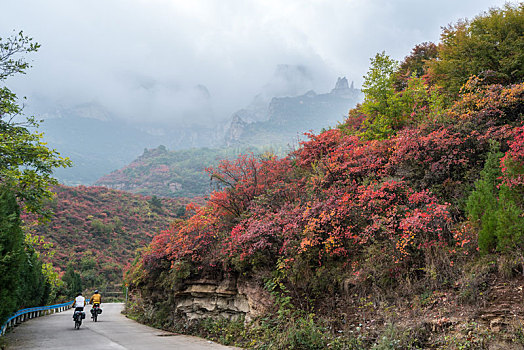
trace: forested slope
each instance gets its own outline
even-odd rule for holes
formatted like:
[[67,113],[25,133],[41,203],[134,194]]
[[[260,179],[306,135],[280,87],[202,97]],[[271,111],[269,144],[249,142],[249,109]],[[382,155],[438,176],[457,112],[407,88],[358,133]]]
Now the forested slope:
[[155,233],[168,228],[170,224],[176,217],[185,215],[185,206],[189,200],[179,199],[160,199],[156,197],[147,197],[101,187],[79,187],[57,186],[53,190],[57,195],[45,206],[54,213],[47,225],[38,224],[31,216],[24,216],[27,225],[32,229],[33,233],[41,237],[45,242],[52,243],[53,247],[40,250],[50,250],[54,253],[46,258],[63,272],[69,265],[81,276],[84,288],[99,287],[109,284],[121,283],[123,269],[134,257],[134,251],[148,244]]
[[[234,161],[223,161],[211,175],[222,190],[211,193],[208,203],[195,209],[196,213],[160,233],[131,268],[126,277],[135,294],[135,303],[129,305],[132,314],[145,321],[180,331],[189,330],[227,342],[260,349],[477,348],[523,346],[524,313],[512,291],[522,286],[524,235],[524,49],[524,4],[487,11],[469,22],[461,22],[443,29],[440,44],[421,43],[400,63],[381,52],[373,58],[363,86],[365,101],[350,112],[344,124],[311,137],[298,150],[283,158],[243,156]],[[173,302],[163,298],[190,279],[227,279],[234,275],[264,287],[273,297],[272,311],[244,327],[235,322],[213,321],[189,322]],[[496,309],[501,302],[507,309]]]
[[248,153],[262,153],[263,149],[251,147],[233,147],[212,149],[208,148],[199,148],[184,150],[171,151],[162,146],[152,149],[146,149],[143,154],[130,164],[99,179],[94,185],[146,195],[153,195],[174,198],[204,197],[213,190],[209,181],[209,174],[205,171],[209,167],[216,166],[222,159],[235,159],[238,155]]

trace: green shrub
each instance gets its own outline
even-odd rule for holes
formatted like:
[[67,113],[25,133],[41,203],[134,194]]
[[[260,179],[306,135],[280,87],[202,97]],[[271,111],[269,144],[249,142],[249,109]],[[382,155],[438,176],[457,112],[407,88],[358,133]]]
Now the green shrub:
[[495,230],[496,232],[497,220],[496,213],[498,209],[497,194],[497,186],[502,173],[499,166],[502,155],[497,144],[492,144],[490,153],[489,153],[483,170],[480,175],[480,179],[475,182],[475,188],[467,200],[466,209],[470,220],[479,230],[478,242],[479,248],[482,253],[487,253],[493,251],[497,246]]
[[507,253],[524,246],[523,238],[524,234],[524,219],[522,210],[518,205],[522,200],[519,194],[516,190],[501,183],[502,173],[500,167],[500,159],[503,155],[498,149],[498,145],[492,144],[491,149],[480,177],[475,183],[475,188],[468,198],[466,208],[469,219],[478,230],[478,240],[479,250],[485,254],[496,250],[503,253]]
[[0,299],[0,325],[8,316],[19,308],[43,305],[47,301],[50,291],[50,287],[42,271],[42,264],[32,246],[24,242],[24,233],[21,227],[20,211],[14,195],[10,190],[0,187]]

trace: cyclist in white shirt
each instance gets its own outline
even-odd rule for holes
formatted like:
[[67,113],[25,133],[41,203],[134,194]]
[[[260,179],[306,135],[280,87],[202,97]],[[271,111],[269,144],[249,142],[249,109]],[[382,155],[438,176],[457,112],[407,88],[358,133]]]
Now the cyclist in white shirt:
[[82,293],[79,293],[75,299],[75,303],[74,304],[75,308],[75,312],[78,311],[83,311],[85,304],[85,299],[82,295]]

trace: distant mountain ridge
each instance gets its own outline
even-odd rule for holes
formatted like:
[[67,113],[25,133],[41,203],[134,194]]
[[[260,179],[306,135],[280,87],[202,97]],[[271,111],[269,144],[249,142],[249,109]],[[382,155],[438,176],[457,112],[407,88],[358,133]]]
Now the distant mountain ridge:
[[[323,127],[336,125],[359,100],[360,91],[349,85],[346,78],[339,78],[334,89],[327,93],[317,94],[311,89],[314,85],[313,72],[303,66],[279,65],[273,76],[248,105],[234,113],[227,119],[214,115],[209,92],[205,86],[196,86],[189,97],[196,95],[201,102],[195,113],[177,121],[161,120],[152,116],[150,121],[133,122],[116,115],[100,103],[93,101],[66,108],[42,101],[35,103],[42,106],[39,112],[44,121],[39,128],[50,146],[73,161],[73,168],[56,169],[54,175],[61,183],[72,186],[81,185],[101,184],[147,194],[194,195],[204,195],[208,190],[191,183],[206,178],[200,172],[197,176],[194,170],[182,172],[186,174],[192,173],[193,178],[181,181],[179,177],[175,182],[183,186],[171,185],[175,191],[160,190],[159,184],[144,178],[150,184],[144,188],[135,182],[140,178],[136,177],[127,185],[107,184],[105,176],[130,164],[146,150],[157,149],[160,144],[173,151],[191,150],[192,158],[203,159],[210,156],[209,150],[203,150],[202,157],[196,155],[199,148],[215,149],[215,156],[225,153],[231,154],[236,148],[277,149],[294,147],[304,132],[311,130],[317,132]],[[214,161],[197,166],[201,169],[217,163]],[[158,188],[148,192],[150,185]],[[210,115],[206,120],[202,115]]]
[[[360,91],[349,85],[346,77],[338,79],[334,88],[328,93],[320,94],[310,91],[300,96],[272,98],[263,114],[260,101],[257,99],[258,115],[252,119],[249,109],[243,109],[234,114],[223,138],[225,147],[215,148],[199,148],[168,151],[165,146],[144,150],[143,154],[126,166],[100,178],[95,185],[142,194],[170,197],[182,197],[205,196],[212,190],[209,185],[209,177],[204,169],[218,165],[220,160],[235,158],[242,153],[251,153],[258,154],[268,151],[280,155],[287,153],[304,133],[311,130],[317,132],[324,127],[333,126],[342,121],[348,112],[357,102],[360,96]],[[243,119],[246,115],[250,122]]]
[[45,134],[45,138],[49,145],[63,155],[71,158],[74,164],[72,168],[55,170],[55,176],[63,183],[69,185],[92,184],[101,177],[130,163],[146,148],[155,148],[162,144],[172,149],[179,149],[195,147],[217,147],[223,132],[213,125],[203,126],[180,126],[176,128],[167,128],[163,126],[153,124],[145,125],[133,124],[117,119],[101,106],[93,104],[86,104],[73,109],[59,110],[45,116],[45,121],[41,124],[40,129]]
[[266,111],[266,117],[261,120],[249,122],[251,115],[248,109],[243,109],[233,114],[229,127],[225,134],[225,142],[226,146],[241,145],[247,145],[258,146],[270,144],[275,145],[290,144],[303,133],[311,130],[317,132],[326,127],[333,126],[343,121],[349,110],[354,107],[361,97],[361,91],[354,88],[353,82],[349,85],[346,77],[339,77],[333,89],[328,93],[318,94],[311,90],[302,95],[291,97],[275,97],[271,99]]

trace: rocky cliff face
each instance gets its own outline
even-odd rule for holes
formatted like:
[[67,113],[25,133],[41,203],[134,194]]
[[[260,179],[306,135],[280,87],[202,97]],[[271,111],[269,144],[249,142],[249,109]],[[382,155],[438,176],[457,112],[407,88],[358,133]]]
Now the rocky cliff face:
[[247,124],[240,116],[238,113],[234,115],[233,116],[230,125],[225,134],[225,142],[226,146],[230,146],[235,143],[235,141],[240,139],[241,138]]
[[[136,299],[140,304],[137,311],[146,318],[146,322],[167,324],[174,323],[181,318],[185,321],[207,318],[225,318],[231,320],[244,319],[248,322],[267,311],[272,305],[272,297],[263,287],[251,281],[243,280],[232,277],[218,279],[201,279],[185,280],[175,287],[173,291],[160,290],[149,295],[135,295]],[[169,315],[166,319],[158,320],[156,315]]]
[[233,320],[243,318],[248,321],[257,316],[262,314],[271,304],[271,298],[265,290],[255,284],[244,281],[239,281],[235,279],[226,279],[221,281],[215,280],[198,280],[190,282],[182,291],[175,293],[175,299],[176,311],[183,314],[188,320],[204,318],[210,317],[215,318],[225,318]]

